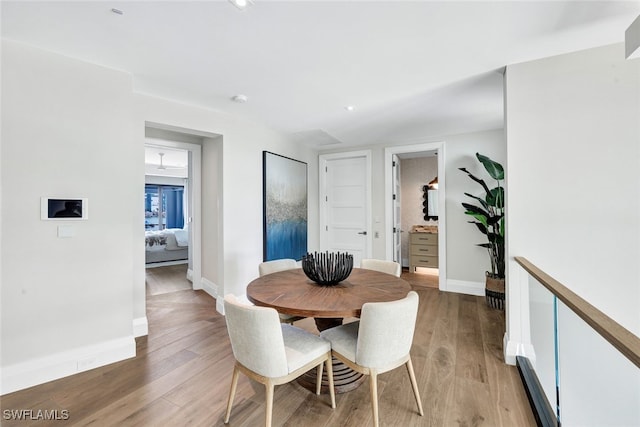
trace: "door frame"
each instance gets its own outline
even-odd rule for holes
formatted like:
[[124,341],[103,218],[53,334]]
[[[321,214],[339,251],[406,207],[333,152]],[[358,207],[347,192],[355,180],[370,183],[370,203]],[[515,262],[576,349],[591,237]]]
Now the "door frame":
[[401,180],[401,168],[400,159],[397,154],[392,154],[392,205],[391,215],[392,217],[392,229],[393,231],[391,236],[393,241],[392,260],[399,263],[402,268],[402,234],[401,219],[396,216],[397,207],[401,214],[401,208],[402,198],[401,191],[395,191],[402,185]]
[[327,185],[326,180],[327,176],[326,171],[328,161],[360,157],[365,157],[366,176],[365,179],[367,188],[365,196],[365,208],[367,216],[366,221],[366,250],[363,257],[370,258],[372,253],[372,155],[371,150],[354,151],[326,154],[319,155],[319,191],[318,195],[319,217],[319,229],[320,243],[319,247],[320,251],[325,251],[328,247],[327,218],[328,218],[327,207]]
[[[392,233],[393,227],[393,206],[392,199],[393,195],[392,180],[393,168],[392,170],[393,155],[431,151],[437,151],[438,177],[438,235],[439,281],[439,288],[442,292],[447,290],[447,283],[446,274],[447,270],[446,255],[446,200],[445,145],[444,141],[438,141],[408,145],[387,147],[384,150],[384,163],[385,224],[385,230]],[[393,259],[394,241],[392,234],[390,238],[386,239],[386,259]]]

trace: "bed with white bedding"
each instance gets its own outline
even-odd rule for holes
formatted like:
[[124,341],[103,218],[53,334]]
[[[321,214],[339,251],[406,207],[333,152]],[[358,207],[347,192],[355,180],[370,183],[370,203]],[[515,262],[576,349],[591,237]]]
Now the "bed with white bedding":
[[145,231],[145,256],[147,264],[173,261],[188,260],[188,230],[184,229],[166,229],[158,231]]

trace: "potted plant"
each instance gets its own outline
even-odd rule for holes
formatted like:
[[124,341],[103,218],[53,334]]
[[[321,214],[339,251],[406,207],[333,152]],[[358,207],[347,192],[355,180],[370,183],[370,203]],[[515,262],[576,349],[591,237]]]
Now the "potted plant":
[[505,291],[505,232],[504,217],[505,213],[504,204],[504,169],[502,165],[486,156],[476,153],[476,157],[483,166],[488,174],[495,182],[495,187],[490,188],[484,180],[473,175],[465,168],[459,168],[474,181],[481,185],[484,191],[484,196],[480,197],[467,193],[465,195],[477,201],[479,205],[468,203],[462,203],[466,214],[474,218],[470,223],[474,224],[487,238],[487,242],[477,245],[487,249],[491,264],[491,271],[486,271],[486,287],[485,292],[487,303],[491,307],[504,309]]

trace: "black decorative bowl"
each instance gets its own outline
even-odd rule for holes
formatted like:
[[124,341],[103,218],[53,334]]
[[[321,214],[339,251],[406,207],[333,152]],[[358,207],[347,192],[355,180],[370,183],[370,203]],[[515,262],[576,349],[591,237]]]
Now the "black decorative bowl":
[[327,252],[323,253],[308,253],[302,257],[302,268],[308,278],[322,286],[333,286],[346,279],[351,273],[353,266],[353,255],[346,253],[331,253]]

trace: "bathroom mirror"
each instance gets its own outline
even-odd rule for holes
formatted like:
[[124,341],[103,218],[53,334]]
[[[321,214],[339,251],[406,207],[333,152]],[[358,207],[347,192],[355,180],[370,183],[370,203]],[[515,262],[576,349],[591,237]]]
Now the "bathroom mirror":
[[438,182],[437,177],[430,181],[427,185],[423,186],[424,198],[423,206],[424,220],[438,220]]

